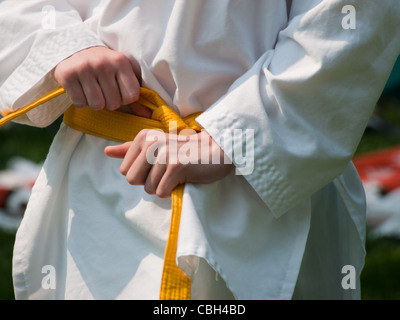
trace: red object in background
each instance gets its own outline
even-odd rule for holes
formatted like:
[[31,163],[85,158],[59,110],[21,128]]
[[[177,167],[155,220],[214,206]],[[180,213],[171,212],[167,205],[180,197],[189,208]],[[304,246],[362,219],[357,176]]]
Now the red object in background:
[[4,208],[5,206],[5,202],[7,198],[7,197],[11,192],[11,190],[0,187],[0,208]]
[[383,190],[390,192],[400,187],[400,146],[383,150],[375,151],[354,157],[353,161],[361,178],[364,183],[375,181]]

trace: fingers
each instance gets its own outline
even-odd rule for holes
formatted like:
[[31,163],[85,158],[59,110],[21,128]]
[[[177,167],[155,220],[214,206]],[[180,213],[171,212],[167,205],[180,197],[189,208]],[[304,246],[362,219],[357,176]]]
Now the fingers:
[[145,191],[150,194],[154,195],[157,194],[157,191],[159,184],[167,169],[167,165],[156,162],[152,167],[146,179],[144,186]]
[[135,102],[139,99],[140,91],[140,85],[138,80],[135,75],[133,68],[130,62],[128,60],[127,62],[123,62],[123,66],[121,66],[121,70],[116,75],[116,82],[118,83],[121,100],[121,105],[127,105]]
[[129,105],[129,107],[131,112],[136,115],[139,116],[147,118],[151,118],[152,116],[152,110],[138,103],[133,103]]
[[167,163],[164,161],[159,161],[160,157],[159,146],[164,144],[164,140],[165,134],[156,130],[142,130],[136,137],[130,146],[126,145],[120,145],[119,150],[116,148],[110,151],[116,152],[113,154],[120,156],[125,152],[126,148],[129,148],[124,155],[124,159],[120,167],[120,172],[125,175],[128,182],[133,185],[145,185],[147,181],[147,188],[150,194],[151,193],[155,192],[155,188],[153,188],[153,184],[160,180],[162,176],[162,172],[166,170],[162,167]]
[[170,197],[172,191],[178,184],[180,180],[179,170],[182,166],[179,164],[174,165],[170,163],[170,156],[166,134],[157,130],[142,130],[136,137],[134,141],[115,146],[107,146],[104,151],[107,156],[114,158],[123,158],[120,168],[121,174],[125,176],[127,181],[132,185],[143,185],[146,192],[150,194],[156,195],[162,198]]
[[85,94],[79,81],[80,80],[74,80],[67,84],[64,84],[63,86],[75,106],[79,108],[83,108],[87,106],[88,104]]
[[122,100],[119,88],[115,78],[112,76],[113,77],[109,77],[100,76],[98,79],[102,92],[101,94],[104,96],[104,106],[108,109],[112,111],[117,109],[121,106],[122,102]]
[[205,150],[206,154],[203,158],[202,151],[196,152],[202,144],[202,139],[209,143],[210,137],[208,134],[200,133],[184,139],[176,135],[168,134],[154,130],[142,130],[137,136],[133,142],[113,147],[108,147],[104,150],[108,156],[118,158],[124,158],[120,167],[120,172],[125,175],[128,182],[133,185],[143,185],[146,192],[150,194],[154,194],[161,198],[165,198],[170,197],[174,189],[179,185],[187,182],[194,183],[206,184],[214,182],[224,178],[235,168],[232,163],[221,161],[214,163],[205,162],[203,165],[200,160],[204,158],[210,159],[214,159],[218,157],[219,161],[225,155],[222,149],[214,142]]
[[133,142],[127,142],[125,143],[120,145],[114,146],[109,146],[104,149],[106,155],[113,158],[124,158],[130,147],[132,143]]
[[128,171],[126,173],[122,168],[121,171],[126,176],[126,180],[132,185],[145,185],[146,180],[150,171],[152,167],[152,165],[147,161],[146,156],[146,152],[142,150],[137,156],[129,167]]
[[[129,148],[124,157],[121,165],[120,166],[120,170],[121,174],[127,176],[131,168],[134,164],[136,160],[141,153],[142,149],[141,145],[138,143],[133,142],[129,147]],[[141,162],[143,162],[143,155],[140,159]],[[136,165],[137,168],[140,165]],[[132,174],[131,172],[131,176],[132,178]]]
[[165,198],[170,197],[174,189],[179,185],[184,183],[186,179],[183,173],[184,166],[180,164],[175,164],[173,165],[169,165],[165,171],[157,186],[155,194],[161,198]]
[[86,73],[81,75],[81,79],[80,80],[83,91],[85,95],[88,106],[94,110],[100,110],[104,108],[105,106],[105,99],[103,93],[103,89],[99,84],[97,80],[93,75],[89,73]]
[[146,160],[146,152],[142,151],[130,168],[126,176],[128,182],[133,185],[143,185],[145,190],[148,194],[155,195],[161,198],[166,198],[170,197],[174,188],[184,181],[180,171],[176,169],[178,165],[172,165],[158,161],[153,165]]
[[65,88],[75,106],[80,108],[88,106],[95,110],[106,108],[113,111],[122,105],[129,104],[137,101],[140,93],[140,84],[136,74],[139,73],[138,67],[138,63],[132,62],[129,58],[122,54],[113,50],[103,47],[94,47],[78,52],[61,62],[53,71],[53,76],[58,83]]

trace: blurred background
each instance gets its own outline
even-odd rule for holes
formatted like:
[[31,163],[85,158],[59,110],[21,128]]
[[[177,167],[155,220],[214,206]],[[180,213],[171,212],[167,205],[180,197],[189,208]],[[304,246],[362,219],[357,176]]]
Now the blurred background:
[[[364,270],[361,275],[362,299],[367,300],[377,300],[384,299],[395,300],[400,299],[400,58],[394,68],[392,74],[378,103],[374,114],[364,134],[355,156],[355,162],[366,188],[368,211],[368,230],[366,247],[367,252]],[[0,128],[0,300],[14,300],[11,261],[16,229],[22,217],[31,186],[46,156],[53,138],[60,124],[61,118],[48,128],[42,129],[19,125],[12,123]]]

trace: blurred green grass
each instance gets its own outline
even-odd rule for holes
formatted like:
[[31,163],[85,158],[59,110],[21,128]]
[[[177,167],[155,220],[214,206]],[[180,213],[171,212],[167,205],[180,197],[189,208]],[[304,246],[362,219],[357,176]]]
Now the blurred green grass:
[[[0,170],[6,168],[8,160],[17,156],[25,158],[38,163],[43,162],[48,152],[49,147],[53,139],[55,133],[59,125],[59,120],[49,127],[42,129],[14,124],[8,124],[0,129]],[[14,300],[14,295],[11,275],[12,273],[11,264],[13,247],[15,238],[15,234],[5,232],[0,229],[0,300]]]
[[[367,237],[367,253],[364,270],[361,275],[362,300],[400,300],[400,239],[390,237],[375,239]],[[13,124],[0,128],[0,170],[5,168],[8,160],[15,156],[21,156],[38,163],[44,161],[50,145],[59,124],[59,120],[49,128],[41,129]],[[359,154],[400,144],[400,136],[397,131],[400,126],[400,98],[390,94],[389,98],[382,99],[377,107],[376,114],[389,128],[368,129],[364,134],[356,153]],[[14,298],[11,274],[12,274],[11,264],[13,247],[15,235],[0,231],[0,300],[13,300]]]

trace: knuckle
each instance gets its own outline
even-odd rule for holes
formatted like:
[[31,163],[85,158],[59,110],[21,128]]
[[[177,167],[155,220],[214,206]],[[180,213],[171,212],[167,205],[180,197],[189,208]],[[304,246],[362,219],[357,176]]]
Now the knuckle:
[[89,101],[89,106],[94,110],[100,110],[104,108],[105,107],[105,103],[104,99],[102,99],[98,97],[91,97],[91,99]]
[[127,182],[131,185],[140,185],[140,183],[138,182],[136,177],[134,176],[127,176],[126,178]]
[[151,195],[154,195],[156,193],[155,188],[151,185],[147,183],[144,186],[144,188],[145,192]]
[[133,91],[132,91],[126,94],[123,100],[123,103],[126,104],[130,104],[135,102],[138,101],[140,96],[140,92],[137,90]]
[[115,52],[113,58],[113,59],[117,65],[125,66],[129,61],[127,57],[122,53],[118,52]]
[[55,75],[56,79],[65,87],[67,87],[77,80],[78,78],[78,74],[77,70],[75,70],[71,68],[72,69],[62,69],[58,71]]
[[113,73],[113,69],[109,61],[102,59],[101,59],[95,64],[94,69],[95,69],[97,74],[104,75],[110,75]]
[[156,192],[156,194],[159,198],[166,199],[164,198],[169,198],[171,194],[169,192],[169,195],[167,191],[162,189],[160,191],[159,188]]
[[85,97],[80,94],[75,92],[73,89],[69,89],[69,87],[66,87],[66,91],[73,105],[77,107],[78,108],[83,108],[87,106],[87,103]]
[[145,185],[145,181],[143,181],[143,178],[135,172],[131,170],[127,173],[126,178],[126,179],[130,185],[136,186],[143,185],[143,186]]
[[73,101],[73,103],[76,107],[81,109],[86,107],[86,103],[82,101]]
[[148,137],[151,130],[149,129],[144,129],[140,131],[136,137],[137,140],[138,138],[138,140],[143,142],[147,141],[147,137]]
[[177,161],[173,163],[170,163],[168,167],[168,171],[169,171],[171,175],[175,175],[183,171],[184,167],[184,165],[178,161]]
[[125,166],[121,166],[119,170],[122,175],[126,176],[128,171]]
[[71,81],[76,76],[76,72],[75,70],[71,68],[72,69],[65,69],[61,68],[56,74],[57,75],[62,79],[65,81]]
[[92,67],[90,62],[86,60],[82,60],[77,64],[76,68],[71,68],[71,72],[79,75],[92,70]]
[[105,107],[105,105],[101,103],[91,103],[90,106],[90,108],[96,111],[101,110]]
[[114,97],[110,99],[109,100],[107,104],[107,107],[112,110],[114,110],[118,108],[121,104],[121,100],[116,97]]

